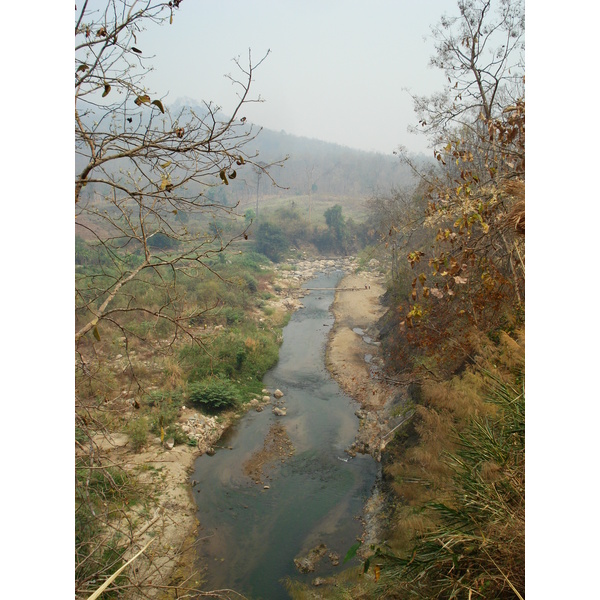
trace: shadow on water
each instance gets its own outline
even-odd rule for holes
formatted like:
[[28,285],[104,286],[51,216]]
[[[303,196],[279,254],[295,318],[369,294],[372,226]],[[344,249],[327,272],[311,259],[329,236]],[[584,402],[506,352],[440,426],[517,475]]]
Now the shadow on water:
[[[277,417],[267,408],[262,412],[251,412],[227,432],[219,445],[233,449],[221,449],[212,457],[205,455],[197,459],[192,477],[198,482],[194,489],[201,529],[198,542],[200,562],[207,566],[205,589],[233,589],[255,600],[273,600],[289,598],[280,580],[289,577],[307,582],[318,576],[329,576],[344,567],[334,566],[327,556],[321,559],[313,572],[303,575],[297,571],[293,560],[319,544],[326,544],[328,553],[338,553],[341,561],[362,530],[359,517],[376,477],[378,465],[370,456],[358,456],[350,460],[343,450],[353,442],[357,430],[356,403],[342,392],[325,368],[324,356],[327,335],[334,321],[329,309],[333,300],[334,290],[312,292],[302,300],[305,308],[295,312],[285,330],[278,364],[264,377],[264,383],[270,390],[281,389],[288,416]],[[258,484],[244,474],[243,465],[256,452],[262,449],[265,437],[274,423],[282,424],[294,448],[293,455],[272,461],[264,471],[263,483]],[[320,275],[310,283],[312,287],[334,287],[343,273],[338,272]]]

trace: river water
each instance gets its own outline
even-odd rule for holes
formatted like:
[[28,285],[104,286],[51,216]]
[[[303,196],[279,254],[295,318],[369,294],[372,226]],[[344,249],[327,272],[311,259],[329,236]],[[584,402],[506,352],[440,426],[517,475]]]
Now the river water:
[[[272,392],[278,388],[284,393],[283,402],[288,414],[282,417],[275,416],[267,404],[263,412],[250,411],[222,437],[215,456],[203,455],[197,459],[192,479],[198,482],[193,489],[198,509],[197,515],[202,527],[199,534],[198,550],[201,563],[208,566],[204,589],[233,589],[254,600],[289,599],[281,580],[288,577],[305,582],[330,575],[352,563],[342,566],[343,557],[363,530],[359,518],[376,478],[378,465],[370,456],[359,455],[352,460],[343,451],[354,439],[358,427],[357,404],[342,392],[325,367],[325,348],[328,334],[334,322],[329,310],[334,296],[334,290],[311,291],[303,300],[304,308],[295,312],[285,329],[278,363],[264,378],[264,384]],[[283,462],[279,459],[271,463],[260,486],[244,473],[243,465],[254,453],[262,449],[265,437],[274,422],[284,425],[295,451]],[[326,554],[317,564],[314,572],[302,576],[296,568],[293,560],[322,543],[327,546],[327,553],[338,553],[341,563],[336,568]],[[319,274],[308,287],[333,288],[344,274],[340,271]]]

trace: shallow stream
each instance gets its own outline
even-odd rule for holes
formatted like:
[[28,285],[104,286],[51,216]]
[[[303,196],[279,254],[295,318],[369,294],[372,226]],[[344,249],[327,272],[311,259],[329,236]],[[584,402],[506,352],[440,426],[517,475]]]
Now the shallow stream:
[[[329,310],[334,296],[334,290],[313,291],[303,299],[304,308],[295,312],[284,330],[279,362],[264,378],[264,385],[272,392],[279,388],[284,394],[280,403],[286,408],[287,416],[275,416],[268,404],[262,412],[250,411],[221,438],[214,456],[203,455],[197,459],[192,477],[201,527],[198,544],[201,563],[209,566],[204,589],[233,589],[254,600],[275,600],[289,598],[281,581],[288,577],[309,583],[316,577],[326,577],[351,564],[342,565],[343,558],[362,531],[360,513],[376,479],[378,464],[369,456],[359,455],[352,459],[343,451],[353,442],[358,427],[357,404],[342,392],[325,367],[325,344],[334,320]],[[244,472],[244,466],[255,453],[261,450],[268,432],[276,422],[284,427],[293,446],[293,452],[267,463],[259,485]],[[302,556],[321,543],[327,545],[327,552],[310,574],[299,574],[293,559]],[[340,271],[319,275],[310,282],[310,287],[333,288],[344,274]],[[339,566],[334,566],[329,553],[339,554]]]

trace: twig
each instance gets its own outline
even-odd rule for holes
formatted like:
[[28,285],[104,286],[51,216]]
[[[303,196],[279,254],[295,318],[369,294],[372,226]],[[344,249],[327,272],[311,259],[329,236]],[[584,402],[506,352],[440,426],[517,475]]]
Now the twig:
[[128,561],[104,582],[87,600],[96,600],[104,591],[118,576],[127,566],[137,559],[156,538],[153,538],[133,557]]

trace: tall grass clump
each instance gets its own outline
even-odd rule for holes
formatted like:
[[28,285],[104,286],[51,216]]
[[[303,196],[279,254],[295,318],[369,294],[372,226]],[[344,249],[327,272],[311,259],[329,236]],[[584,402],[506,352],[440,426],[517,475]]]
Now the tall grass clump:
[[[121,566],[124,561],[125,540],[116,535],[106,536],[105,524],[110,518],[119,513],[126,499],[131,499],[135,494],[130,481],[123,470],[111,467],[97,468],[85,457],[81,457],[76,460],[75,511],[75,578],[78,591],[85,590],[85,596],[89,595],[87,591],[96,587],[97,578],[107,577]],[[117,592],[108,592],[106,598],[119,597]],[[105,543],[98,543],[104,537]]]
[[381,566],[382,576],[375,597],[400,598],[410,590],[412,597],[432,599],[451,598],[479,598],[511,599],[524,597],[524,520],[525,504],[524,431],[525,398],[521,371],[508,383],[497,376],[484,372],[489,387],[486,399],[495,409],[494,414],[476,415],[469,419],[466,427],[455,434],[455,451],[444,453],[444,461],[450,471],[450,481],[441,500],[428,502],[423,509],[433,525],[418,537],[412,551],[403,555],[379,548],[370,562]]

